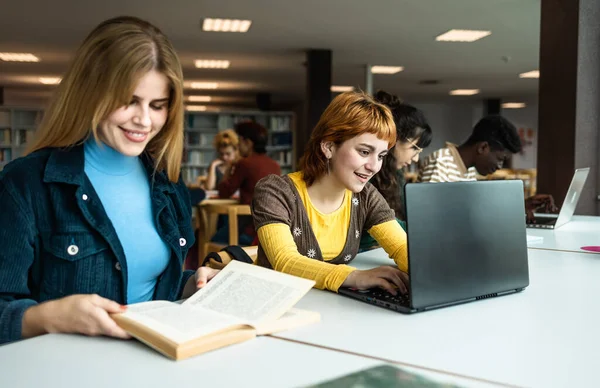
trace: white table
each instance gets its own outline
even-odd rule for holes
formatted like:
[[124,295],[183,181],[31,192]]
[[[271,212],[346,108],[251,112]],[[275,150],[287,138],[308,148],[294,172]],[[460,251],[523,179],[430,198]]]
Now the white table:
[[597,254],[579,249],[584,246],[600,246],[600,217],[588,216],[574,216],[572,221],[554,230],[527,228],[527,235],[543,237],[543,241],[528,244],[528,248],[577,252]]
[[[375,359],[269,337],[263,337],[177,362],[167,358],[136,341],[124,341],[103,337],[88,337],[72,335],[51,334],[0,347],[0,386],[13,388],[30,387],[57,388],[132,387],[156,388],[186,387],[304,387],[336,378],[385,363]],[[400,366],[405,371],[417,373],[431,380],[459,385],[467,388],[483,386],[478,381],[419,368]],[[498,387],[484,383],[483,387]]]
[[100,387],[158,387],[162,388],[205,387],[297,387],[320,382],[383,363],[376,360],[299,344],[267,337],[263,337],[177,362],[171,360],[136,341],[123,341],[101,337],[92,338],[80,336],[51,334],[0,347],[0,386],[8,388],[33,387],[41,388]]
[[[600,302],[600,261],[591,255],[529,249],[530,286],[520,293],[411,315],[401,314],[325,291],[313,290],[298,303],[297,307],[321,312],[321,323],[276,335],[305,343],[343,350],[394,362],[401,362],[508,384],[533,387],[574,387],[599,386],[600,380],[597,371],[600,360]],[[382,249],[361,253],[352,263],[361,268],[369,268],[383,264],[393,264]]]

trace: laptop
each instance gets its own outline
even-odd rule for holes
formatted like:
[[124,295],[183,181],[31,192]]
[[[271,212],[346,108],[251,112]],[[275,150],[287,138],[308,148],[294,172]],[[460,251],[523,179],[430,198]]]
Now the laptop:
[[560,210],[559,214],[534,213],[534,223],[527,223],[527,227],[531,228],[552,229],[556,229],[569,222],[570,222],[574,213],[589,172],[590,168],[583,168],[579,169],[576,169],[569,187],[567,194]]
[[405,189],[405,198],[407,222],[409,273],[410,282],[408,295],[393,296],[383,289],[373,289],[362,291],[346,288],[338,289],[339,294],[403,313],[415,313],[519,292],[529,285],[529,279],[524,207],[523,182],[518,180],[495,181],[406,184]]

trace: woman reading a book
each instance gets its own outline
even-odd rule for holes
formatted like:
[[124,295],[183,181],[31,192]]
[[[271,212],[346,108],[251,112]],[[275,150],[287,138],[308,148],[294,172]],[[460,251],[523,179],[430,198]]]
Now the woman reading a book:
[[93,30],[80,47],[56,91],[27,155],[7,165],[0,174],[0,336],[0,344],[49,332],[79,333],[127,338],[126,332],[116,325],[110,314],[125,311],[123,305],[151,300],[175,300],[189,296],[215,275],[215,270],[182,271],[182,265],[188,250],[194,241],[188,192],[179,175],[183,149],[183,79],[181,66],[173,47],[160,30],[145,21],[131,17],[120,17],[103,22]]
[[[368,181],[380,170],[389,149],[396,144],[396,129],[390,109],[362,93],[349,92],[337,96],[326,109],[312,133],[300,164],[300,171],[280,177],[271,175],[261,180],[256,187],[252,205],[253,215],[260,242],[257,263],[276,270],[317,281],[315,287],[336,291],[342,286],[360,289],[380,287],[395,295],[399,291],[406,294],[408,279],[407,241],[406,234],[397,222],[393,211],[382,196]],[[347,265],[357,254],[362,230],[367,230],[396,262],[398,268],[387,266],[361,271]]]

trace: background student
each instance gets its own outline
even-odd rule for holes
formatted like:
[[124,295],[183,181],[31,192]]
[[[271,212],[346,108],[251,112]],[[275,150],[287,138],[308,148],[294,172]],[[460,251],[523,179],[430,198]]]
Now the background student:
[[[239,138],[239,150],[242,157],[229,171],[218,187],[220,198],[230,198],[238,189],[240,196],[240,204],[250,204],[254,195],[255,186],[259,180],[271,174],[280,175],[281,169],[278,163],[266,155],[266,147],[268,140],[268,132],[263,126],[255,122],[247,121],[235,125],[235,131]],[[251,216],[238,216],[239,232],[239,245],[251,245],[255,243],[256,235]],[[227,243],[229,234],[228,224],[223,224],[217,231],[211,240],[215,242]]]
[[[481,119],[475,126],[469,138],[462,144],[458,146],[448,142],[445,147],[434,152],[421,162],[419,168],[418,180],[422,182],[442,182],[473,181],[477,180],[477,175],[488,175],[503,167],[510,155],[520,152],[522,145],[516,128],[510,121],[499,115],[490,115]],[[557,210],[551,195],[539,194],[526,199],[525,204],[528,219],[533,219],[534,210],[539,210],[547,212],[553,212]]]
[[233,129],[228,129],[218,133],[214,139],[214,146],[218,155],[217,159],[213,160],[209,166],[207,178],[205,185],[205,190],[215,190],[221,182],[226,174],[227,175],[234,164],[238,161],[240,156],[238,148],[239,144],[239,138]]
[[[419,155],[432,141],[432,131],[422,111],[408,104],[403,103],[399,98],[384,91],[378,91],[374,97],[376,101],[387,106],[392,113],[396,129],[396,142],[394,146],[385,157],[380,171],[374,176],[371,182],[384,197],[395,213],[396,219],[405,230],[405,215],[403,190],[405,184],[404,167],[419,161]],[[365,249],[376,245],[376,241],[367,233],[362,233],[360,248]]]

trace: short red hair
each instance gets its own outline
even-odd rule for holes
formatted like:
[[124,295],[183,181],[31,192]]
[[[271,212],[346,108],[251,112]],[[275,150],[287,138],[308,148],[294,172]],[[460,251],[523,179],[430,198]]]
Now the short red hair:
[[300,162],[300,169],[303,174],[303,178],[308,186],[312,185],[317,179],[327,172],[327,159],[321,149],[321,143],[331,141],[338,146],[347,140],[366,133],[373,133],[380,139],[388,142],[388,149],[394,146],[396,142],[396,128],[391,111],[384,105],[377,102],[367,94],[359,92],[347,92],[339,95],[332,101],[321,116],[319,121],[314,129],[308,142],[303,156]]

